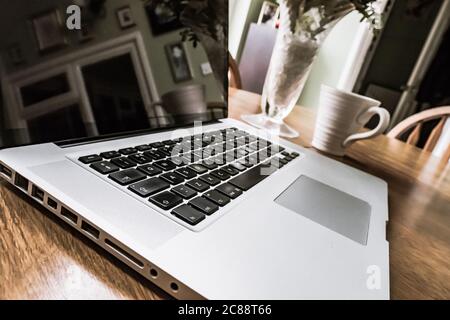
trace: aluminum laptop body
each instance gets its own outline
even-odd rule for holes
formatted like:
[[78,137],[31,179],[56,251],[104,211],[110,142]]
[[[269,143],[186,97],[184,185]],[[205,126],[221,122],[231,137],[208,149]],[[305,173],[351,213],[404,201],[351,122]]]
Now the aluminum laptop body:
[[[176,132],[172,130],[88,143],[62,146],[52,143],[37,144],[0,150],[0,176],[41,204],[62,220],[177,299],[389,299],[389,246],[386,240],[386,226],[388,219],[387,184],[382,180],[284,140],[273,141],[288,152],[299,155],[221,208],[193,226],[174,215],[171,210],[164,210],[101,174],[77,159],[84,156],[172,139],[196,134],[193,127]],[[230,128],[272,141],[259,132],[239,121],[226,119],[202,127],[204,133]]]

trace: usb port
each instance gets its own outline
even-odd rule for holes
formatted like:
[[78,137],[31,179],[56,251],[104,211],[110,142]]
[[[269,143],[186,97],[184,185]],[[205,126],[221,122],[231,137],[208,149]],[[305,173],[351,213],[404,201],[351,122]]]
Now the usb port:
[[15,185],[22,189],[26,191],[28,190],[28,179],[24,178],[24,177],[17,173],[16,174],[15,181]]
[[0,165],[0,173],[4,174],[5,175],[10,178],[12,177],[12,170],[1,164]]
[[69,210],[63,206],[61,206],[61,215],[71,221],[75,224],[77,224],[78,219],[77,215],[76,215]]
[[57,202],[51,198],[49,196],[47,199],[47,205],[52,208],[56,210],[57,208]]
[[81,228],[89,234],[94,237],[98,239],[100,234],[99,230],[90,224],[84,221],[82,221]]
[[37,199],[41,201],[43,201],[44,197],[44,191],[36,186],[34,184],[32,187],[32,196]]

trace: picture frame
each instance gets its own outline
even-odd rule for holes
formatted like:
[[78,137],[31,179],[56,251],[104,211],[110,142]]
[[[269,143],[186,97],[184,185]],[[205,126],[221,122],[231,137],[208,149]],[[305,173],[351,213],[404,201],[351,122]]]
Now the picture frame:
[[8,58],[11,63],[11,64],[16,66],[24,63],[25,62],[22,50],[19,43],[14,43],[7,48],[6,51]]
[[187,55],[185,46],[184,42],[178,42],[172,43],[165,46],[166,52],[167,57],[169,62],[173,78],[175,83],[187,81],[193,79],[192,69]]
[[169,4],[165,4],[172,0],[167,0],[158,4],[155,8],[150,4],[145,5],[145,10],[151,27],[152,33],[155,37],[156,36],[184,28],[180,21],[179,15],[171,10]]
[[40,14],[34,16],[30,18],[30,21],[36,41],[38,49],[40,53],[46,53],[58,49],[67,45],[67,40],[64,31],[61,17],[57,9],[51,9],[53,10],[46,11]]
[[123,6],[125,7],[121,7],[116,10],[116,15],[121,29],[125,29],[130,28],[135,26],[136,24],[133,17],[131,9],[129,6]]
[[268,1],[264,1],[262,5],[262,6],[258,20],[257,24],[264,24],[269,25],[276,26],[277,21],[279,18],[280,12],[279,5],[275,3]]

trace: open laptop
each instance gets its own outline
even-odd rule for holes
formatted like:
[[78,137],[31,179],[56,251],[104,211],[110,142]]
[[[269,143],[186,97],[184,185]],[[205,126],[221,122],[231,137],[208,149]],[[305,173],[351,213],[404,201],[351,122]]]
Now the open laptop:
[[[154,82],[157,77],[151,72],[158,61],[142,66],[149,74],[135,67],[142,56],[147,57],[146,31],[138,30],[90,45],[83,45],[69,54],[50,59],[41,59],[29,66],[19,63],[20,57],[13,57],[19,65],[3,61],[2,82],[3,103],[1,107],[2,122],[0,160],[0,177],[39,203],[67,224],[177,299],[389,299],[388,245],[385,228],[388,216],[386,183],[377,178],[283,140],[269,136],[239,121],[227,119],[226,110],[173,115],[167,112],[148,114],[149,100],[155,100],[159,93],[153,85],[146,94],[140,81]],[[86,105],[92,111],[86,115]]]

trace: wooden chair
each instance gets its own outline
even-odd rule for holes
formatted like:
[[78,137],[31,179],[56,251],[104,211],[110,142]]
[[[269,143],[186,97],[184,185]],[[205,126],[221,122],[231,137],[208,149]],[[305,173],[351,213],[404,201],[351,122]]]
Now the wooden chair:
[[[447,121],[450,121],[450,106],[445,106],[443,107],[439,107],[426,110],[411,116],[396,125],[387,135],[389,137],[398,139],[404,135],[408,130],[413,129],[409,134],[405,142],[412,145],[416,145],[419,139],[421,132],[424,123],[431,120],[440,119],[437,125],[433,129],[428,137],[423,149],[424,150],[432,153],[442,135],[444,127]],[[444,161],[448,162],[450,158],[450,140],[442,157]]]
[[242,89],[242,83],[240,74],[238,66],[235,60],[231,55],[232,54],[228,53],[228,73],[229,87],[232,87],[238,89]]

